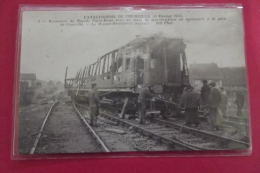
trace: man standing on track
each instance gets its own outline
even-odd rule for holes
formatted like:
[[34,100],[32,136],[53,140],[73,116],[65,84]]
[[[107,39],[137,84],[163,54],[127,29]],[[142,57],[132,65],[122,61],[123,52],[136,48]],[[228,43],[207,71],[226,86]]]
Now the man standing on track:
[[208,84],[207,80],[203,80],[203,85],[201,89],[201,105],[203,112],[203,114],[205,117],[208,112],[208,108],[206,107],[208,99],[210,92],[210,88]]
[[96,87],[96,83],[91,83],[91,87],[92,87],[91,91],[89,93],[89,98],[90,110],[89,108],[90,114],[90,125],[92,126],[94,126],[92,125],[97,126],[97,117],[99,114],[99,99],[98,92]]
[[187,85],[186,90],[182,95],[181,98],[180,107],[185,108],[185,117],[186,121],[185,125],[190,126],[193,124],[195,124],[195,128],[196,127],[200,129],[199,124],[197,110],[198,112],[199,100],[199,99],[196,93],[197,92],[194,92],[192,87]]
[[144,88],[143,87],[139,95],[138,99],[139,111],[140,117],[139,124],[145,124],[145,120],[144,119],[146,112],[146,102],[148,98],[151,98],[155,95],[149,91],[151,91],[151,88],[147,86],[147,83]]
[[212,82],[208,85],[211,87],[210,94],[208,99],[209,111],[209,115],[212,128],[213,131],[218,130],[219,126],[218,128],[217,121],[218,111],[220,104],[220,103],[222,99],[221,93],[216,87],[216,83],[214,82]]

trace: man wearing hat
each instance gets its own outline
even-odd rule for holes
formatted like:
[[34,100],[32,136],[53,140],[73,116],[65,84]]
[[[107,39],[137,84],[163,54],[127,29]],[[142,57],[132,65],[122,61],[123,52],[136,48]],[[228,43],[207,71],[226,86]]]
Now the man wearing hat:
[[209,85],[211,88],[208,100],[209,110],[209,115],[212,127],[212,130],[218,130],[217,122],[217,118],[219,106],[222,99],[221,92],[216,88],[216,84],[215,82],[211,82]]
[[150,91],[152,91],[151,87],[147,86],[149,85],[147,83],[144,88],[143,87],[139,95],[138,99],[139,111],[140,117],[139,124],[145,124],[145,120],[144,119],[146,112],[146,102],[148,98],[151,98],[155,95]]
[[96,83],[92,82],[94,83],[91,83],[91,87],[92,87],[91,91],[89,92],[89,96],[90,112],[90,124],[91,126],[95,125],[96,127],[97,123],[97,117],[99,113],[99,99],[98,92],[96,87]]
[[181,108],[185,108],[185,114],[186,124],[184,125],[191,126],[193,124],[195,124],[195,127],[201,128],[199,126],[198,116],[197,112],[199,104],[199,99],[196,93],[197,92],[194,92],[192,87],[187,85],[186,90],[182,95],[181,98],[180,106]]

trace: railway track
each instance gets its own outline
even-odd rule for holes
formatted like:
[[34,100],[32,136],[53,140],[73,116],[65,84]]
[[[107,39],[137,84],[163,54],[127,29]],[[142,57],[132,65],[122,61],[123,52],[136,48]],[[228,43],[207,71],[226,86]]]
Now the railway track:
[[224,120],[223,121],[224,124],[227,125],[232,126],[238,128],[249,129],[249,119],[247,118],[241,117],[231,116],[223,115]]
[[102,148],[103,151],[106,152],[110,152],[110,151],[106,145],[95,131],[89,124],[82,115],[75,105],[73,101],[72,103],[73,107],[79,116],[86,126],[88,130],[92,135],[93,137]]
[[175,128],[179,130],[185,131],[186,132],[190,132],[195,134],[206,138],[210,138],[214,140],[215,139],[222,143],[226,143],[227,144],[229,143],[238,144],[238,146],[245,146],[242,148],[249,148],[250,146],[250,144],[246,142],[241,141],[230,138],[229,138],[212,133],[200,130],[185,126],[183,126],[179,124],[172,122],[163,120],[156,118],[151,120],[154,122],[155,122]]
[[[104,112],[105,111],[100,111],[101,114],[99,115],[109,120],[111,120],[121,125],[128,127],[128,128],[131,127],[131,129],[136,131],[142,134],[153,138],[157,140],[161,140],[164,143],[168,145],[172,145],[176,146],[179,150],[199,150],[199,148],[196,148],[186,144],[178,141],[174,139],[171,139],[162,135],[158,134],[157,134],[151,130],[149,130],[133,123],[129,122],[126,120],[121,119],[110,115],[109,114]],[[86,108],[89,108],[85,105],[79,104],[77,102],[77,105],[82,106]]]
[[241,141],[231,139],[221,136],[200,130],[183,126],[177,124],[173,124],[163,120],[155,119],[148,125],[142,125],[138,124],[136,120],[127,120],[119,118],[115,116],[109,111],[102,109],[100,110],[101,116],[112,121],[116,122],[122,126],[125,126],[137,132],[145,135],[160,141],[168,145],[172,145],[181,150],[227,150],[231,149],[227,146],[231,143],[239,148],[243,148],[244,149],[249,147],[249,144]]
[[42,133],[44,129],[46,123],[50,115],[52,110],[53,110],[54,107],[58,102],[56,99],[53,104],[49,110],[42,124],[39,132],[37,136],[36,137],[35,141],[31,150],[30,149],[30,154],[34,154],[35,150],[42,135]]
[[241,117],[231,116],[223,115],[223,117],[226,121],[230,121],[238,123],[243,123],[248,124],[249,123],[249,119],[247,118]]
[[[56,116],[56,118],[59,117],[59,122],[65,122],[65,124],[58,126],[62,126],[64,128],[74,128],[69,125],[65,125],[69,122],[66,120],[70,120],[60,116],[61,113],[61,115],[64,113],[58,111],[59,109],[62,110],[62,108],[55,106],[60,102],[56,100],[52,105],[49,110],[42,124],[39,132],[30,151],[30,154],[41,153],[43,152],[42,148],[45,148],[47,144],[48,145],[54,147],[51,151],[46,153],[55,153],[55,148],[59,148],[59,144],[57,144],[57,141],[61,141],[62,144],[63,142],[63,135],[59,135],[59,131],[61,130],[62,132],[62,129],[57,129],[54,126],[54,130],[50,130],[46,125],[47,124],[47,126],[51,127],[50,123],[56,123],[51,121],[54,119],[50,120],[50,117]],[[86,141],[91,142],[90,139],[95,139],[98,145],[94,145],[97,146],[101,146],[99,147],[91,147],[93,146],[80,147],[85,150],[87,151],[85,152],[95,152],[97,149],[98,151],[111,152],[95,131],[88,123],[76,107],[72,101],[71,106],[74,107],[69,109],[73,112],[76,111],[75,115],[77,118],[72,117],[74,116],[72,115],[74,114],[68,113],[70,115],[66,118],[70,117],[74,119],[74,120],[79,119],[78,118],[77,116],[77,114],[84,124],[84,125],[85,126],[80,128],[83,129],[85,128],[92,135],[87,135],[85,130],[81,130],[81,131],[85,137],[85,133],[87,138],[82,141]],[[47,143],[42,141],[47,139],[42,139],[42,134],[48,135],[50,139]],[[80,120],[77,120],[78,125],[82,126],[82,124],[78,121]],[[69,143],[70,142],[74,139],[67,139]],[[84,146],[87,144],[81,144]],[[48,121],[49,123],[45,123]],[[52,116],[50,115],[53,114]]]
[[223,120],[222,123],[224,125],[231,126],[236,128],[249,129],[249,125],[246,123],[241,123],[228,120]]

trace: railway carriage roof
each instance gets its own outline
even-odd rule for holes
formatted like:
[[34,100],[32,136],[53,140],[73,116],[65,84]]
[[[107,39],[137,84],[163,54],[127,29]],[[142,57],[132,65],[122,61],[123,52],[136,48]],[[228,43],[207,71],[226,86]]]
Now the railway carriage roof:
[[183,44],[185,45],[183,41],[183,39],[179,38],[174,38],[158,37],[143,37],[139,38],[136,38],[125,45],[122,46],[117,49],[115,49],[112,51],[105,54],[96,60],[98,61],[87,66],[95,65],[103,56],[104,56],[114,51],[117,51],[118,50],[129,46],[142,44],[146,42],[152,41],[153,39],[164,40],[180,41],[182,45]]

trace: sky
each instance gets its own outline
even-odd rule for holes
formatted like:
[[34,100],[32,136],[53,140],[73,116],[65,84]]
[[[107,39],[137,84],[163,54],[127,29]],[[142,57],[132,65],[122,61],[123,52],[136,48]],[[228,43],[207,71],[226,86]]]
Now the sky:
[[[162,33],[164,37],[177,38],[182,38],[187,46],[186,50],[187,60],[189,64],[194,63],[209,63],[214,62],[223,67],[241,66],[245,66],[244,45],[244,35],[241,9],[230,9],[185,9],[163,10],[124,11],[120,10],[114,11],[27,11],[22,12],[21,41],[21,57],[20,69],[21,73],[36,73],[37,79],[46,80],[64,80],[66,67],[68,66],[68,77],[73,77],[79,69],[94,62],[103,55],[128,43],[137,37],[136,35],[143,37],[151,36],[155,34]],[[91,16],[96,15],[100,16],[111,15],[133,15],[131,14],[161,15],[159,14],[168,15],[181,14],[183,19],[192,18],[205,18],[205,21],[177,21],[170,25],[157,25],[153,22],[148,25],[131,25],[93,26],[89,25],[79,26],[60,26],[60,23],[50,23],[49,20],[84,20],[84,16]],[[220,18],[225,18],[225,20],[216,21]],[[210,20],[213,16],[216,20]]]

